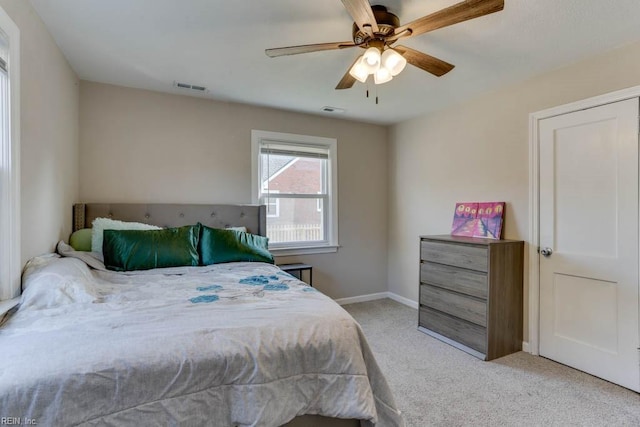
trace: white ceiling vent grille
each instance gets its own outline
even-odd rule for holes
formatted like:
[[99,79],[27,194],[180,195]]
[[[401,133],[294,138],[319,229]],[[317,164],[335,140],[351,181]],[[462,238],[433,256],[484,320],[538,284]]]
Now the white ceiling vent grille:
[[205,86],[196,85],[182,82],[174,81],[173,86],[177,88],[190,90],[193,91],[201,93],[207,93],[208,91]]

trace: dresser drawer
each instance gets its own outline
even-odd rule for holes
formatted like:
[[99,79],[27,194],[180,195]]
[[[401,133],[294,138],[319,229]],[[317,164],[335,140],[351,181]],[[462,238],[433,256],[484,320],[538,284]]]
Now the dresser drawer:
[[475,270],[484,272],[488,272],[488,256],[486,246],[475,246],[460,244],[454,244],[423,240],[421,243],[421,259],[423,260]]
[[428,285],[420,285],[420,304],[463,319],[481,326],[486,326],[486,322],[487,306],[486,301],[447,291],[447,290]]
[[467,270],[445,265],[427,262],[422,262],[420,268],[420,282],[436,285],[458,292],[474,296],[480,298],[486,299],[488,292],[487,277],[486,273]]
[[487,333],[486,328],[477,325],[437,311],[429,308],[421,306],[419,312],[419,325],[425,328],[458,342],[479,352],[486,354],[487,342]]

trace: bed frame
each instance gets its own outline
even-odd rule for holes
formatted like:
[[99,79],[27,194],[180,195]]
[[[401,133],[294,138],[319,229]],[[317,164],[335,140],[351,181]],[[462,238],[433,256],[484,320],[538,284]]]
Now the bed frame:
[[214,228],[240,227],[244,225],[250,233],[265,236],[266,234],[266,205],[234,205],[212,204],[148,204],[126,203],[80,203],[73,206],[73,231],[90,227],[95,218],[102,217],[125,221],[139,222],[164,227],[176,227],[199,223]]
[[[139,222],[165,227],[175,227],[199,223],[215,228],[223,228],[245,226],[250,233],[266,236],[266,206],[262,205],[187,204],[149,204],[127,203],[78,203],[73,206],[73,231],[90,227],[95,218],[104,217],[117,220]],[[360,420],[331,418],[315,415],[304,415],[295,418],[284,426],[289,427],[357,427],[361,425]]]

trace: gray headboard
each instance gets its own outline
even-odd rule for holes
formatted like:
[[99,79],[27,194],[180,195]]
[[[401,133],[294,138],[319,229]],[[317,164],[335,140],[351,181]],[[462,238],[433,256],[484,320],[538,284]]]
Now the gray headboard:
[[125,221],[140,222],[165,227],[175,227],[194,224],[199,222],[207,226],[215,228],[224,228],[234,226],[245,226],[250,233],[266,236],[266,207],[262,205],[227,205],[217,204],[213,205],[199,204],[148,204],[126,203],[81,203],[73,205],[73,231],[85,228],[90,228],[93,220],[98,217],[105,217]]

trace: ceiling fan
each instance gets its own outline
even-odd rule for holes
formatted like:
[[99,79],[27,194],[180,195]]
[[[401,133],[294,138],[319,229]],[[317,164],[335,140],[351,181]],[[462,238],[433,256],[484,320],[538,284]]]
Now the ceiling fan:
[[500,11],[504,8],[504,0],[466,0],[401,26],[398,17],[388,11],[385,6],[371,6],[368,0],[341,0],[354,22],[352,33],[353,41],[315,44],[266,49],[265,53],[270,57],[275,57],[321,51],[358,47],[366,49],[364,54],[358,57],[337,85],[335,89],[347,89],[352,87],[356,80],[365,82],[369,75],[373,75],[375,84],[385,83],[401,72],[408,63],[439,77],[452,70],[454,65],[405,46],[393,46],[398,40],[415,36],[454,24]]

